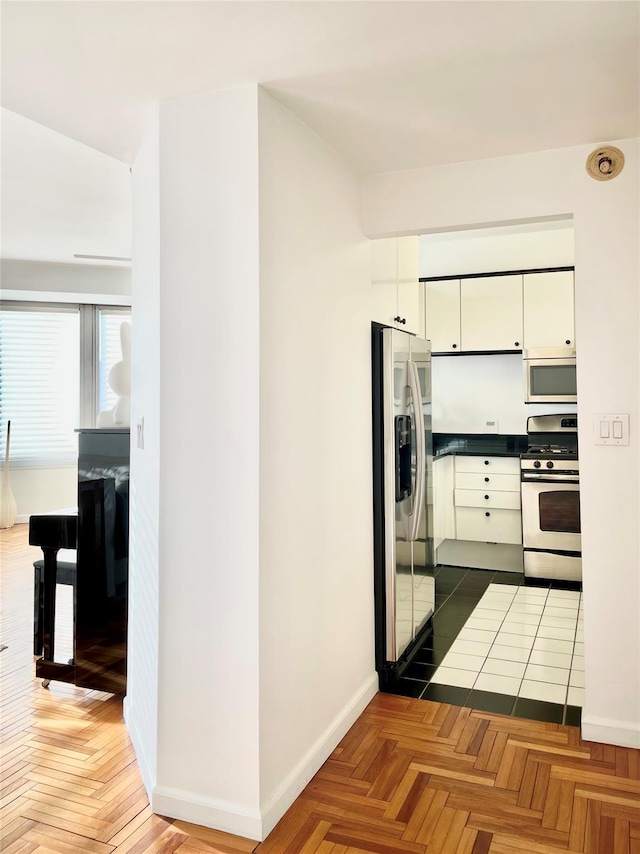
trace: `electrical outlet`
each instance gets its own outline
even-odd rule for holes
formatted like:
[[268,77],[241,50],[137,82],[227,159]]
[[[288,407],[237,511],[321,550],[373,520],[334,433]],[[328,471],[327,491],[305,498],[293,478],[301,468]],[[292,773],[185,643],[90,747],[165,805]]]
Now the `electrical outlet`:
[[137,422],[137,429],[136,433],[137,437],[137,447],[144,450],[144,417],[140,417]]
[[498,433],[499,429],[499,422],[497,418],[491,418],[489,419],[485,419],[485,423],[484,430],[485,433]]

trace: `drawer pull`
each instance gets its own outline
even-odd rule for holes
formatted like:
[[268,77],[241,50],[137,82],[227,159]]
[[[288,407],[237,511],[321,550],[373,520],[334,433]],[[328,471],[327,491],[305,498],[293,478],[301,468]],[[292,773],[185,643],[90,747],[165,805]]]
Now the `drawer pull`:
[[485,476],[484,481],[488,483],[490,480],[490,478]]
[[489,460],[485,460],[484,463],[485,465],[489,465]]
[[491,514],[488,510],[485,514],[486,517],[490,517]]
[[487,500],[489,499],[489,495],[487,494],[483,497]]

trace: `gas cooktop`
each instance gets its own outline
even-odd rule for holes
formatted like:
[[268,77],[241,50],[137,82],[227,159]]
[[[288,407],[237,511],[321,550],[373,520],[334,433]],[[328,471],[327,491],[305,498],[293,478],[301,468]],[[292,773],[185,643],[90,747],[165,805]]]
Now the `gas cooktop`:
[[577,447],[565,446],[543,445],[530,445],[525,453],[521,454],[521,458],[526,459],[552,459],[556,457],[561,457],[565,459],[578,459]]

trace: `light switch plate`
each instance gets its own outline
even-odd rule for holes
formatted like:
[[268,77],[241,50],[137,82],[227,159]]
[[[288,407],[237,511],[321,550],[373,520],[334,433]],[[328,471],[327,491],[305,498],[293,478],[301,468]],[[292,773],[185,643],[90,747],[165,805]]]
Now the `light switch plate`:
[[144,450],[144,417],[138,418],[137,425],[136,435],[137,437],[137,447]]
[[602,413],[594,415],[594,443],[606,445],[629,445],[629,413]]

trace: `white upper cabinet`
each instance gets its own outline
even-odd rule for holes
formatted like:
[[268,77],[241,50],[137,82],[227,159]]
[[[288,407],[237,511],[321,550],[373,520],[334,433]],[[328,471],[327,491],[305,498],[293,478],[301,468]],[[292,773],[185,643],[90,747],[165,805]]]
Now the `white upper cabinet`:
[[372,320],[418,334],[420,330],[419,242],[417,235],[408,237],[379,239],[371,241],[372,264]]
[[461,343],[463,351],[520,350],[523,346],[523,313],[522,274],[461,279],[460,291]]
[[395,325],[393,320],[397,313],[397,243],[395,237],[371,241],[371,252],[372,270],[371,274],[372,288],[372,320],[389,325]]
[[572,271],[524,274],[524,348],[531,348],[575,346],[574,319],[574,275]]
[[459,352],[461,343],[460,336],[460,280],[444,280],[442,281],[430,281],[425,283],[425,337],[432,342],[432,352]]
[[419,236],[408,236],[397,238],[397,315],[406,320],[403,326],[408,331],[420,335],[420,295],[419,272]]

